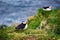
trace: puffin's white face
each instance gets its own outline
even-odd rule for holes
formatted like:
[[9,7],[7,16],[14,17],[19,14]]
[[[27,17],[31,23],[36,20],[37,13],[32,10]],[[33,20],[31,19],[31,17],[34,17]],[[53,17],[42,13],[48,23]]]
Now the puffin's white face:
[[23,24],[27,24],[26,20],[24,23],[23,21]]
[[49,6],[49,8],[52,8],[52,6]]

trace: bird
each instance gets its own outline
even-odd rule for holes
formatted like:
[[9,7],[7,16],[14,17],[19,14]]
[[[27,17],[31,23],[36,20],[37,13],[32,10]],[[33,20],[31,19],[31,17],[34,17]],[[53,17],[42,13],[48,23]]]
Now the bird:
[[47,11],[51,11],[52,10],[52,6],[46,6],[42,8],[44,9],[42,10]]
[[2,29],[4,29],[8,26],[6,25],[0,25],[1,30]]
[[28,26],[26,21],[23,22],[16,27],[16,30],[22,29],[23,30],[27,29]]

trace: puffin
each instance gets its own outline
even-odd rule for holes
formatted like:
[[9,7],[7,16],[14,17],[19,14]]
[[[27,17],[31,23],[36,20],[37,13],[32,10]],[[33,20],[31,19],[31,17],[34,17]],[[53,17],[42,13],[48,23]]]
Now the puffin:
[[44,9],[42,10],[47,11],[51,11],[52,10],[52,6],[46,6],[42,8]]
[[4,29],[8,26],[6,25],[1,25],[0,28],[2,29]]
[[15,29],[17,30],[22,29],[22,30],[26,30],[28,26],[26,21],[23,22],[16,27]]

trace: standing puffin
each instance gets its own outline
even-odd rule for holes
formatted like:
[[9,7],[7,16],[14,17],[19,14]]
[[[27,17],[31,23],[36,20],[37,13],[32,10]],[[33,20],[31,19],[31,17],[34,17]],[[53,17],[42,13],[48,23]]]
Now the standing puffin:
[[52,6],[47,6],[42,8],[44,9],[42,10],[47,11],[51,11],[52,10]]
[[27,27],[27,22],[23,22],[17,26],[16,29],[17,30],[22,29],[23,30],[27,29],[28,25]]

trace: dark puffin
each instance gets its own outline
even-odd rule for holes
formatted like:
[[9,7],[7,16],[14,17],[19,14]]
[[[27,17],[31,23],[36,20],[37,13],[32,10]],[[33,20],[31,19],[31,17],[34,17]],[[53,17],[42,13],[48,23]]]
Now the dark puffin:
[[42,10],[47,11],[51,11],[52,10],[52,6],[46,6],[42,8],[44,9]]
[[28,25],[27,27],[27,22],[22,22],[22,23],[18,25],[15,29],[17,30],[22,29],[23,30],[27,29]]
[[1,30],[2,29],[4,29],[8,26],[4,25],[0,25]]

